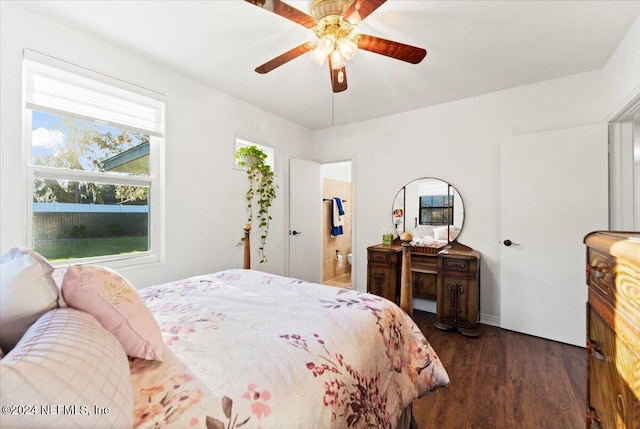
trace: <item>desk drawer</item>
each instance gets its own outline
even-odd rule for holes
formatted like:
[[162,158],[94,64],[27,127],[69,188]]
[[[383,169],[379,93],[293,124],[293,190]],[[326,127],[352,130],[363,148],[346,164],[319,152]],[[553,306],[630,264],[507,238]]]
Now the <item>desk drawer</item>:
[[479,260],[475,258],[460,257],[456,257],[452,255],[444,255],[440,257],[439,266],[439,271],[443,274],[450,276],[462,278],[475,278],[478,276],[479,266]]
[[368,255],[369,257],[369,262],[375,263],[390,264],[396,264],[398,261],[398,256],[397,252],[372,251],[369,251]]
[[450,271],[455,271],[467,273],[469,269],[469,261],[465,259],[459,259],[443,258],[443,269]]

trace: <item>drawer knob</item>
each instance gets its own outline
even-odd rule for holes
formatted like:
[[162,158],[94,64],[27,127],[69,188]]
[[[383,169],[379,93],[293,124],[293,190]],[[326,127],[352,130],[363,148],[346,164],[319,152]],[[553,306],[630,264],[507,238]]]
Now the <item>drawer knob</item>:
[[588,266],[587,264],[587,274],[589,277],[593,277],[597,279],[600,279],[605,277],[605,273],[599,269],[599,268],[589,264]]
[[616,398],[616,402],[617,408],[622,417],[625,417],[625,408],[626,408],[624,399],[621,394],[618,394]]
[[597,344],[595,341],[591,339],[587,341],[587,349],[586,347],[587,354],[592,356],[597,359],[602,361],[606,361],[606,357],[598,350]]
[[586,421],[589,429],[600,429],[599,421],[596,416],[594,407],[589,407],[586,414]]

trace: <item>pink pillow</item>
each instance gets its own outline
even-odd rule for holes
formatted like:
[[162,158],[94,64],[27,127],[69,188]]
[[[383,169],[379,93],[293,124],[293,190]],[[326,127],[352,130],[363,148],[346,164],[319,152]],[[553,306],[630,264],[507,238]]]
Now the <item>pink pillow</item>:
[[62,294],[69,307],[82,310],[92,315],[109,331],[118,339],[129,356],[150,360],[160,360],[164,346],[161,332],[157,322],[136,291],[127,280],[114,271],[105,267],[72,265],[67,268],[62,281]]

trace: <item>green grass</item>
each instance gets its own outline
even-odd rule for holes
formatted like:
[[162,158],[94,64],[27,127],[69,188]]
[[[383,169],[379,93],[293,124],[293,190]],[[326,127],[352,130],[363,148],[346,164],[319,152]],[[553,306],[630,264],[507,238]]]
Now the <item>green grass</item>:
[[148,250],[148,236],[124,236],[122,237],[101,237],[70,239],[44,240],[34,241],[34,250],[46,258],[51,261],[109,255],[113,255],[146,251]]

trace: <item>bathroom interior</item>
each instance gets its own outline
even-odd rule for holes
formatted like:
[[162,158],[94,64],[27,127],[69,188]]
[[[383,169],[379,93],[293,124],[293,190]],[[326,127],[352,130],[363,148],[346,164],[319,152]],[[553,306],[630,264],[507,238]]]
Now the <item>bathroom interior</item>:
[[[321,171],[323,185],[323,203],[322,207],[323,229],[323,284],[346,288],[352,288],[351,274],[352,270],[352,230],[353,208],[351,161],[322,164]],[[340,220],[336,218],[339,212],[333,210],[336,205],[334,198],[340,198],[344,214]],[[338,223],[341,228],[335,228]]]

